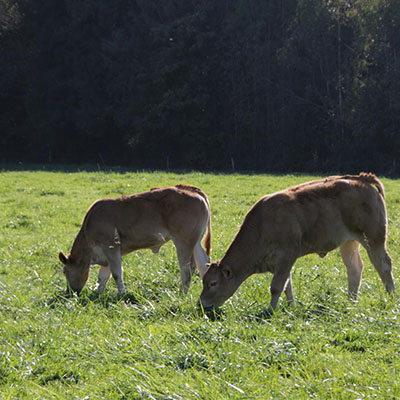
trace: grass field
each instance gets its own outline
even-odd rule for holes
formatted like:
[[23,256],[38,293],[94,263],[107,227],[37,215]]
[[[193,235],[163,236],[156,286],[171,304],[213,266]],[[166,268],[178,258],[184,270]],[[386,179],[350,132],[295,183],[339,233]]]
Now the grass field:
[[[400,399],[400,308],[398,302],[386,296],[382,283],[363,251],[365,269],[359,302],[348,301],[345,269],[336,250],[323,259],[313,255],[297,261],[293,271],[293,283],[298,305],[288,309],[282,299],[277,312],[269,319],[258,318],[268,306],[270,274],[250,277],[223,307],[221,317],[214,321],[198,314],[195,307],[202,285],[197,274],[187,296],[179,296],[179,269],[173,244],[165,245],[157,256],[149,250],[140,251],[124,257],[125,282],[128,292],[127,299],[118,300],[114,282],[110,282],[105,294],[96,299],[93,295],[98,267],[93,267],[90,279],[80,297],[64,298],[65,281],[57,255],[60,250],[68,253],[87,209],[95,199],[143,191],[155,186],[171,185],[182,182],[199,186],[208,194],[212,209],[212,260],[222,257],[249,208],[261,196],[313,178],[309,176],[233,175],[192,173],[182,174],[171,173],[2,171],[0,178],[0,399],[7,399],[364,399]],[[395,280],[399,283],[400,248],[400,180],[382,179],[385,185],[389,220],[388,248],[393,260]]]

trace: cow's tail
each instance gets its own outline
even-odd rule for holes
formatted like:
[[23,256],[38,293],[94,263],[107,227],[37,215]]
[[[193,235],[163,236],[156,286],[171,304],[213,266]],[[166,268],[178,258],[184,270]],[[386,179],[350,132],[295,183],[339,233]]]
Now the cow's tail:
[[384,200],[385,198],[385,193],[384,186],[381,181],[377,178],[375,174],[371,173],[366,173],[362,172],[357,176],[345,176],[346,179],[355,179],[364,183],[366,183],[375,186],[378,192],[382,197]]
[[206,251],[207,255],[210,256],[211,254],[211,218],[210,207],[209,209],[209,214],[207,226],[207,233],[203,244],[204,244]]
[[364,182],[368,183],[375,186],[382,197],[384,200],[385,198],[385,192],[384,187],[381,181],[372,173],[360,173],[360,180]]
[[207,205],[208,213],[207,232],[203,244],[206,250],[207,255],[210,256],[211,252],[211,209],[208,197],[207,196],[201,189],[191,185],[181,184],[177,184],[175,187],[179,188],[178,189],[190,191],[194,192],[201,196],[205,201]]

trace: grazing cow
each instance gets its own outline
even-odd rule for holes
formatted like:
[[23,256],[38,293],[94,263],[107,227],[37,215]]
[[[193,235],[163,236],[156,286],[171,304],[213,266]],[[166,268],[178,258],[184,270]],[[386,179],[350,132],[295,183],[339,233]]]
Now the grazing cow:
[[312,253],[316,253],[323,257],[329,252],[340,246],[342,258],[347,269],[349,294],[355,299],[360,286],[363,265],[359,252],[359,243],[363,245],[388,292],[394,292],[395,288],[392,272],[391,259],[386,250],[387,222],[383,184],[372,174],[361,173],[357,176],[335,176],[302,184],[261,198],[248,213],[240,229],[223,258],[210,266],[203,278],[203,289],[199,301],[205,309],[218,307],[231,297],[243,281],[254,273],[271,272],[273,276],[270,289],[271,295],[270,309],[275,310],[281,294],[284,290],[289,303],[294,301],[291,278],[291,269],[297,258]]
[[[116,281],[120,295],[126,291],[123,282],[123,272],[120,257],[138,249],[150,248],[155,254],[167,241],[172,240],[176,248],[180,269],[182,289],[186,294],[196,265],[202,277],[206,271],[209,260],[211,242],[210,207],[208,199],[205,193],[196,187],[182,184],[172,187],[156,188],[146,192],[115,198],[98,200],[91,206],[87,212],[80,230],[74,241],[69,257],[59,252],[59,258],[65,266],[64,271],[69,288],[79,293],[87,282],[90,264],[100,264],[97,293],[101,294],[104,290],[111,274]],[[201,241],[206,231],[205,245],[206,251],[202,248]]]

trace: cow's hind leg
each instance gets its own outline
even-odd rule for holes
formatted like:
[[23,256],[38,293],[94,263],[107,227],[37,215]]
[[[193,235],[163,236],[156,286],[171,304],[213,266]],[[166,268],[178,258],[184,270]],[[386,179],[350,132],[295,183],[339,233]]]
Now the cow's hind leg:
[[390,293],[395,291],[395,286],[392,271],[392,264],[391,259],[383,243],[376,245],[378,244],[369,243],[366,247],[369,257],[380,277],[385,286],[386,290]]
[[348,286],[348,293],[351,298],[356,299],[357,297],[361,282],[362,275],[363,269],[363,263],[359,253],[359,242],[351,240],[343,244],[340,248],[342,258],[347,270]]
[[123,295],[126,291],[124,286],[123,279],[123,271],[120,250],[118,246],[110,247],[102,249],[108,260],[108,264],[112,275],[117,285],[119,295]]
[[287,302],[289,305],[294,304],[295,301],[294,298],[292,284],[292,278],[290,273],[289,276],[289,277],[286,282],[284,290],[286,297]]
[[104,291],[109,280],[111,275],[111,271],[109,267],[101,266],[100,267],[98,277],[98,283],[97,292],[98,294],[102,294]]
[[193,255],[196,265],[201,277],[205,276],[204,275],[207,271],[207,263],[211,262],[210,261],[210,258],[206,252],[203,248],[201,244],[201,239],[195,246],[193,253]]
[[177,250],[177,255],[180,267],[181,285],[180,292],[187,294],[188,290],[190,286],[192,274],[194,272],[194,268],[192,269],[193,248],[184,243],[175,242],[176,252]]

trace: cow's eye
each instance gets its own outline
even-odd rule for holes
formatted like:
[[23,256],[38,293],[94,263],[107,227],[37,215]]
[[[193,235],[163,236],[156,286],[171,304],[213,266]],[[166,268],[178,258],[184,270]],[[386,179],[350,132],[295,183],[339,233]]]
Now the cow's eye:
[[218,283],[215,279],[213,282],[212,280],[209,284],[210,289],[211,288],[217,286],[217,282]]

